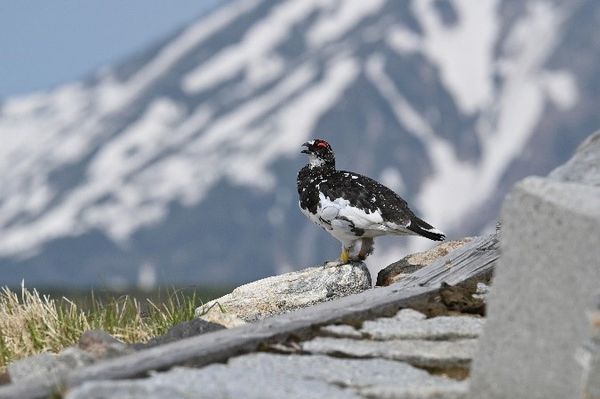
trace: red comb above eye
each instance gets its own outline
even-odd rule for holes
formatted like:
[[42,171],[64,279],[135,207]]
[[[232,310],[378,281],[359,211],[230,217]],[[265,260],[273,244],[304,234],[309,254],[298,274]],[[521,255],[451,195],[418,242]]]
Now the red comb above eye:
[[329,144],[327,142],[323,141],[319,141],[316,145],[318,146],[316,147],[321,147],[328,148],[329,146]]

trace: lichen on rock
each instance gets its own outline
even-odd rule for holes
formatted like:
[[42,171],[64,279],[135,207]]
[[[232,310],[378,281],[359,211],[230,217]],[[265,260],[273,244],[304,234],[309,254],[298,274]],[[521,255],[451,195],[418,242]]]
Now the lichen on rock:
[[350,263],[337,266],[325,266],[311,267],[298,271],[270,277],[240,286],[228,294],[207,303],[196,310],[197,316],[212,322],[223,323],[221,314],[227,314],[230,320],[225,322],[228,327],[239,325],[240,321],[253,322],[267,317],[353,294],[361,292],[371,287],[371,280],[369,271],[364,263]]

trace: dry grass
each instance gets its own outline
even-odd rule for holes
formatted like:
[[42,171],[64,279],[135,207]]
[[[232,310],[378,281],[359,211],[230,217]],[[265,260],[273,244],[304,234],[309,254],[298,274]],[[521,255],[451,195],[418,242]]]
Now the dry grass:
[[92,329],[101,329],[126,342],[144,342],[153,337],[163,334],[171,327],[183,321],[190,320],[194,317],[194,310],[199,304],[196,295],[185,296],[177,291],[172,292],[166,301],[157,306],[149,300],[142,304],[136,299],[125,296],[102,302],[91,295],[85,308],[64,297],[58,300],[40,294],[35,290],[29,290],[22,286],[20,294],[16,293],[5,287],[0,289],[0,371],[10,362],[17,359],[45,351],[56,352],[76,343],[83,332]]

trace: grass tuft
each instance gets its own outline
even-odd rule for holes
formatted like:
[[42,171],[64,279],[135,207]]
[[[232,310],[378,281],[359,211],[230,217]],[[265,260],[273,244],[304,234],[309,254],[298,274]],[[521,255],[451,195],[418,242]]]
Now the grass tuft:
[[171,290],[166,299],[157,304],[150,300],[143,301],[127,296],[105,299],[97,299],[93,293],[87,298],[76,302],[66,298],[54,299],[47,295],[41,295],[36,289],[30,290],[21,285],[20,295],[6,287],[0,288],[0,372],[12,361],[42,352],[57,352],[76,343],[83,332],[93,329],[100,329],[127,343],[145,342],[152,338],[163,334],[174,325],[194,318],[194,309],[201,304],[196,293],[184,294],[180,291]]

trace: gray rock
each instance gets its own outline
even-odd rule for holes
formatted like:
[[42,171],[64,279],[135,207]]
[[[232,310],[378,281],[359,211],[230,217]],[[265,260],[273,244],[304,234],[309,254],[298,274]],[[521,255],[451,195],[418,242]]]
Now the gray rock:
[[313,267],[299,271],[271,277],[260,280],[238,287],[229,294],[209,302],[196,310],[197,315],[205,320],[214,321],[212,314],[224,312],[228,314],[232,314],[245,321],[250,322],[256,321],[267,317],[353,294],[361,292],[371,287],[370,274],[365,264],[360,263],[329,267]]
[[17,382],[33,377],[37,377],[51,373],[58,368],[59,364],[58,360],[56,359],[57,355],[52,353],[42,353],[40,354],[21,359],[13,362],[8,365],[8,373],[12,382]]
[[378,286],[387,286],[401,280],[412,273],[432,263],[436,260],[447,255],[452,251],[461,247],[472,240],[471,236],[460,240],[452,241],[446,241],[427,251],[411,254],[379,271],[376,284]]
[[172,342],[185,338],[202,334],[223,329],[226,328],[222,325],[218,324],[201,319],[192,320],[180,323],[169,329],[166,334],[152,339],[148,342],[143,344],[137,344],[136,349],[142,349]]
[[572,158],[565,164],[557,168],[549,174],[549,178],[565,182],[575,182],[588,185],[600,187],[600,131],[593,134],[589,137],[580,145]]
[[453,341],[405,340],[373,341],[369,340],[360,340],[341,338],[319,337],[299,344],[304,352],[317,354],[340,355],[357,358],[379,358],[403,361],[419,367],[424,367],[445,369],[450,368],[465,368],[469,366],[476,349],[477,341],[473,339],[468,339]]
[[422,370],[417,369],[404,363],[379,359],[358,360],[354,359],[340,359],[323,356],[287,356],[268,354],[253,354],[233,359],[226,365],[213,365],[200,369],[178,368],[165,373],[158,373],[145,380],[88,382],[70,392],[66,399],[102,399],[106,398],[155,399],[168,397],[172,399],[186,398],[211,399],[256,398],[266,399],[275,398],[334,398],[355,399],[363,398],[359,392],[375,386],[384,386],[414,395],[405,398],[434,398],[435,396],[415,395],[429,388],[438,392],[455,392],[463,388],[464,384],[446,378],[433,376]]
[[406,363],[380,359],[343,359],[326,356],[315,355],[307,356],[282,356],[266,354],[254,354],[236,358],[229,362],[230,367],[244,370],[251,369],[259,370],[263,375],[269,375],[275,370],[286,375],[299,377],[306,380],[319,380],[337,386],[353,388],[384,384],[407,387],[430,386],[445,386],[454,385],[452,380],[441,377],[432,376],[425,371],[413,367]]
[[391,287],[398,290],[426,286],[430,287],[439,286],[443,290],[449,287],[464,288],[456,300],[451,298],[444,304],[451,310],[472,313],[480,313],[481,301],[472,301],[472,294],[476,294],[478,282],[488,283],[500,256],[498,233],[493,233],[474,238],[469,242],[450,252],[445,256],[434,261],[429,265],[418,270],[393,284]]
[[362,326],[361,333],[375,340],[407,339],[440,340],[471,338],[477,338],[483,330],[484,319],[478,317],[466,316],[442,316],[429,319],[409,320],[402,314],[410,310],[402,310],[397,316],[388,318],[381,318],[370,321],[365,321]]
[[539,178],[527,178],[516,186],[507,198],[503,207],[502,257],[489,296],[488,317],[480,343],[480,351],[475,359],[472,374],[471,398],[524,398],[537,399],[580,398],[582,393],[583,367],[574,354],[586,338],[588,326],[585,310],[599,284],[600,278],[600,188]]
[[69,371],[75,368],[89,365],[93,363],[95,359],[92,355],[80,349],[74,347],[70,347],[58,354],[48,353],[43,353],[26,358],[18,360],[8,365],[8,372],[12,383],[37,378],[47,381],[49,385],[53,385],[58,379]]
[[104,331],[100,330],[90,330],[83,333],[79,340],[78,347],[90,354],[95,358],[98,359],[112,358],[124,355],[132,352],[133,348]]

